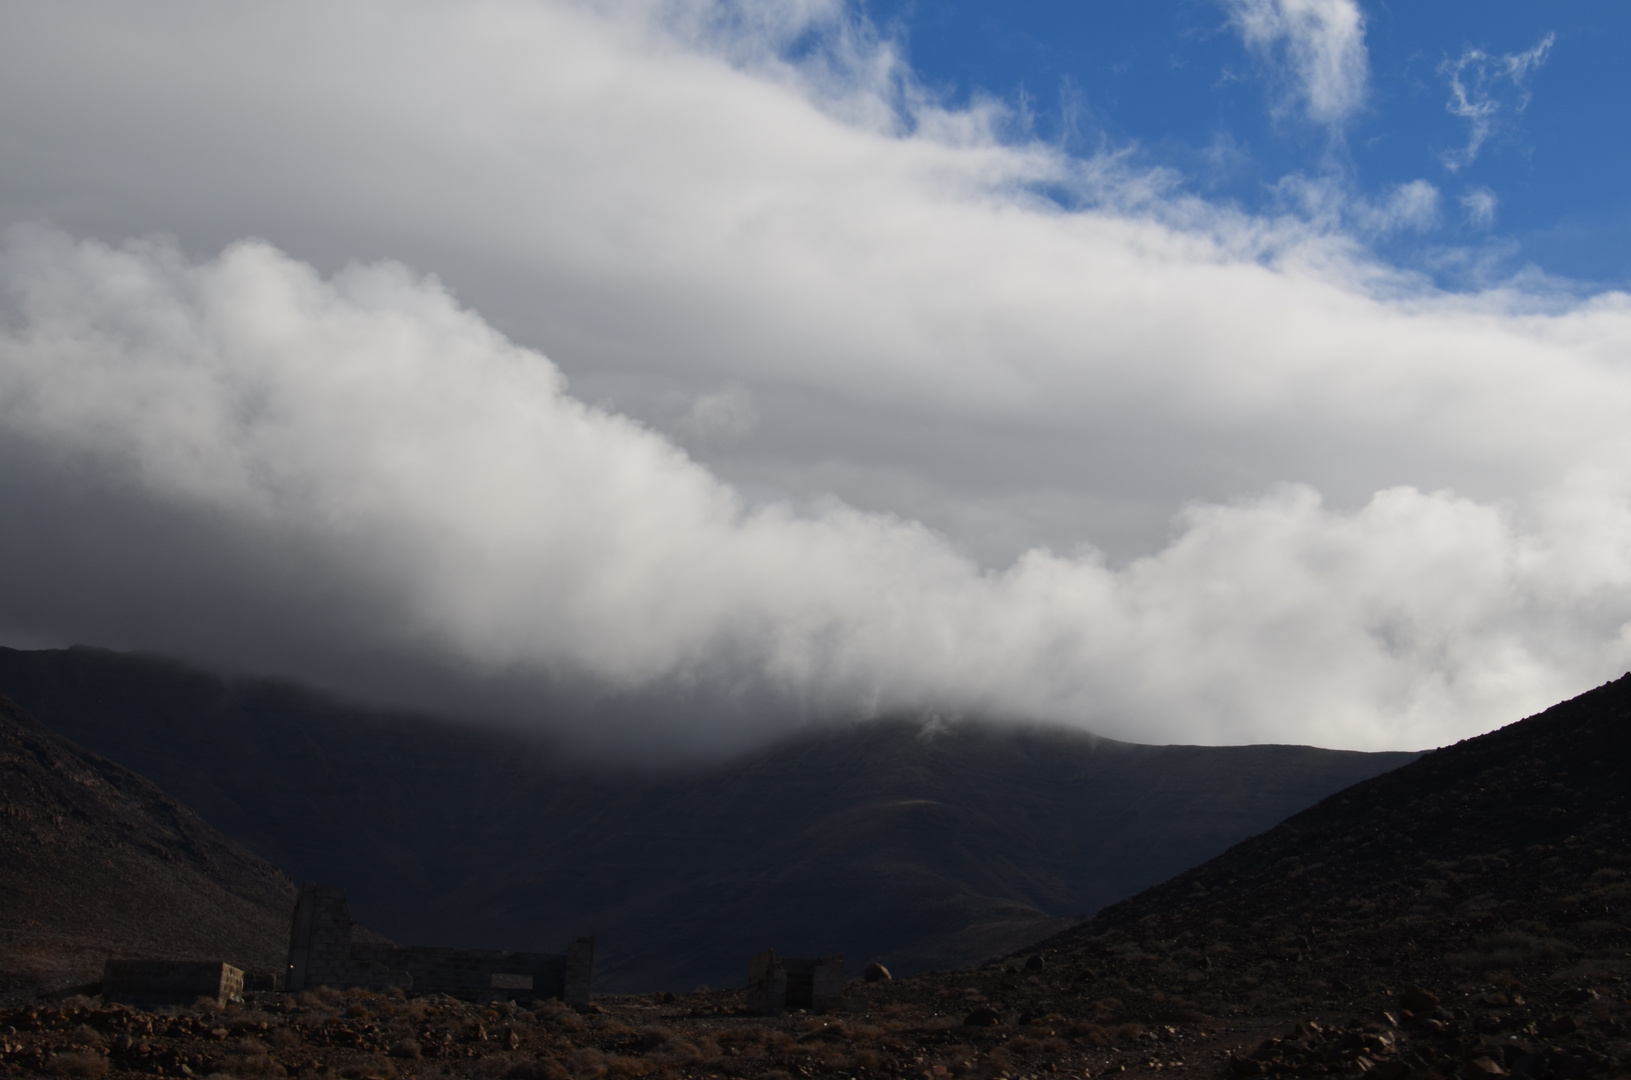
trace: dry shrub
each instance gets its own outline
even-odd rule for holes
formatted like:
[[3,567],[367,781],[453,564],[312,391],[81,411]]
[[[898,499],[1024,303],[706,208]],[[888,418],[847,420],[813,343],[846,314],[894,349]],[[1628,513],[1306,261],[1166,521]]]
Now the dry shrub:
[[793,1080],[792,1076],[789,1072],[782,1070],[771,1070],[761,1075],[759,1080]]
[[570,1009],[562,1009],[541,1017],[547,1022],[558,1029],[570,1032],[580,1032],[587,1029],[587,1023],[583,1018]]
[[109,1064],[107,1058],[99,1053],[88,1051],[65,1051],[51,1054],[45,1064],[46,1071],[55,1075],[88,1078],[98,1078],[106,1076],[109,1071]]
[[101,1048],[104,1044],[104,1039],[101,1033],[85,1024],[79,1024],[70,1034],[69,1038],[70,1044],[78,1047]]
[[852,1055],[853,1062],[856,1067],[870,1070],[879,1068],[882,1063],[882,1057],[876,1050],[863,1047],[855,1050]]
[[[1085,1038],[1092,1040],[1105,1035],[1104,1028],[1097,1023],[1083,1020],[1072,1020],[1063,1025],[1062,1031],[1065,1036],[1072,1038]],[[1095,1041],[1095,1046],[1104,1044]]]
[[657,1067],[654,1063],[643,1058],[614,1054],[607,1054],[604,1061],[607,1071],[611,1076],[632,1077],[642,1077],[652,1072]]
[[249,1045],[239,1045],[230,1049],[218,1062],[218,1070],[222,1075],[242,1077],[281,1077],[287,1074],[285,1069],[272,1058],[265,1045],[249,1040],[244,1040]]
[[417,1040],[410,1038],[404,1038],[397,1041],[390,1047],[389,1054],[394,1058],[416,1060],[422,1058],[422,1049]]
[[528,1058],[517,1055],[506,1055],[506,1060],[510,1062],[508,1069],[502,1074],[505,1080],[571,1080],[571,1074],[564,1065],[552,1056],[543,1056]]
[[568,1059],[569,1069],[572,1075],[580,1080],[593,1080],[604,1075],[608,1072],[603,1054],[599,1050],[592,1047],[581,1047],[573,1050]]
[[833,1045],[827,1045],[819,1048],[815,1054],[816,1059],[820,1064],[833,1071],[845,1070],[851,1062],[851,1056],[845,1048]]
[[764,1045],[769,1035],[769,1031],[761,1025],[748,1025],[741,1027],[721,1030],[715,1034],[716,1040],[723,1045],[739,1044],[744,1045]]
[[349,1058],[342,1063],[337,1071],[339,1075],[347,1080],[392,1080],[397,1074],[396,1066],[390,1059],[378,1054],[361,1054]]
[[1144,1035],[1145,1030],[1142,1024],[1133,1022],[1120,1025],[1114,1029],[1114,1036],[1117,1041],[1128,1042],[1137,1040]]
[[281,1026],[272,1029],[266,1036],[266,1041],[273,1047],[280,1049],[291,1049],[302,1045],[303,1041],[297,1031],[289,1027]]
[[657,1058],[664,1063],[694,1063],[703,1060],[702,1051],[694,1042],[669,1034]]

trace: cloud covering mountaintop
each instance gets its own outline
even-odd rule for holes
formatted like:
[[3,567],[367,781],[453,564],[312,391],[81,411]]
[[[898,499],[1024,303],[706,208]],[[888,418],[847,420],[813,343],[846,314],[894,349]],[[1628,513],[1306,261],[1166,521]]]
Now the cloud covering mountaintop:
[[915,708],[1061,721],[1134,741],[1291,741],[1367,749],[1434,745],[1486,729],[1623,670],[1631,654],[1630,299],[1530,277],[1454,294],[1368,255],[1361,224],[1387,212],[1335,190],[1336,215],[1261,217],[1208,203],[1114,152],[1086,159],[1014,134],[1000,105],[947,109],[920,91],[892,48],[839,5],[493,3],[102,7],[89,19],[42,7],[9,8],[0,38],[0,220],[13,222],[0,257],[1,622],[15,642],[79,640],[292,674],[374,697],[439,692],[476,710],[534,719],[551,694],[624,706],[559,710],[577,737],[703,744],[764,737],[801,718]]

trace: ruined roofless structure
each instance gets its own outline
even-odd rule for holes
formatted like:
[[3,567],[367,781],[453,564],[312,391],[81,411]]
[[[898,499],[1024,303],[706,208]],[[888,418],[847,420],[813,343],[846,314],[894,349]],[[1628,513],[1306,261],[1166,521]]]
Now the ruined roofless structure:
[[104,1001],[140,1006],[193,1005],[198,998],[207,998],[221,1005],[243,998],[244,974],[242,969],[221,961],[181,961],[126,959],[108,959],[105,964],[101,995]]
[[791,1009],[806,1009],[812,1012],[822,1013],[842,1008],[845,979],[845,955],[840,953],[817,959],[777,958],[772,949],[751,956],[747,1007],[750,1012],[770,1016],[780,1015]]
[[292,921],[284,990],[293,991],[323,985],[339,988],[383,989],[394,986],[418,994],[439,992],[474,1000],[527,997],[556,997],[577,1008],[589,1004],[594,942],[592,937],[575,938],[564,955],[415,946],[352,941],[352,921],[344,888],[306,883],[300,891]]

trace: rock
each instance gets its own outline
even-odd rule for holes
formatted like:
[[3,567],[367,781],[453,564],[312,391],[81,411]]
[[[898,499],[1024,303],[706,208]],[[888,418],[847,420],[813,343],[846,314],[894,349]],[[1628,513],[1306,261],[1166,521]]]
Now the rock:
[[1414,1072],[1413,1068],[1407,1063],[1397,1060],[1387,1060],[1376,1063],[1365,1075],[1366,1080],[1404,1080]]
[[1401,1008],[1419,1016],[1431,1015],[1440,1005],[1439,999],[1435,995],[1422,988],[1413,986],[1407,988],[1399,994],[1399,1001]]
[[863,980],[869,983],[891,981],[892,977],[887,967],[875,961],[868,964],[863,972]]
[[1228,1061],[1228,1072],[1234,1076],[1253,1076],[1260,1075],[1265,1071],[1262,1064],[1249,1058],[1243,1058],[1231,1056]]
[[1001,1016],[995,1009],[989,1006],[979,1006],[969,1013],[963,1020],[963,1026],[972,1027],[989,1027],[998,1025],[1001,1021]]
[[1464,1076],[1474,1078],[1501,1076],[1507,1075],[1506,1071],[1491,1058],[1485,1056],[1472,1059],[1465,1064],[1462,1071]]
[[1043,969],[1045,965],[1045,960],[1041,954],[1034,954],[1027,959],[1024,965],[1025,970],[1031,971],[1035,971]]

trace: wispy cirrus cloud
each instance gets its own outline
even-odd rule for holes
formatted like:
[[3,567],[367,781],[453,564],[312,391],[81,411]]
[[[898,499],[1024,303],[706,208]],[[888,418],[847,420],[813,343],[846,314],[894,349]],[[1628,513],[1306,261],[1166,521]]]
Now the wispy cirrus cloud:
[[1354,0],[1227,0],[1231,19],[1248,47],[1279,72],[1283,109],[1295,101],[1314,122],[1338,127],[1364,103],[1368,79],[1364,16]]
[[1450,95],[1446,108],[1449,113],[1468,122],[1468,137],[1465,146],[1442,153],[1441,160],[1453,173],[1473,164],[1486,143],[1524,112],[1532,96],[1527,84],[1530,75],[1544,65],[1555,43],[1555,34],[1548,33],[1530,49],[1519,53],[1493,54],[1482,48],[1468,46],[1459,57],[1442,61],[1438,72],[1448,80]]
[[1493,225],[1498,204],[1498,198],[1493,191],[1484,187],[1475,187],[1462,194],[1459,201],[1465,212],[1470,223],[1480,228],[1487,228]]

